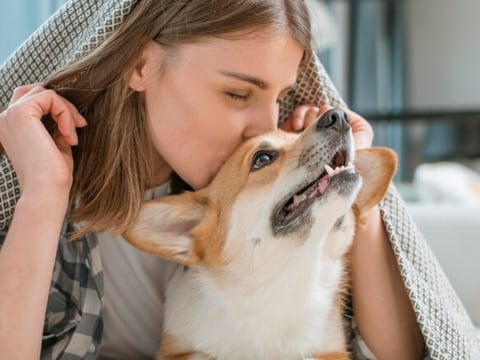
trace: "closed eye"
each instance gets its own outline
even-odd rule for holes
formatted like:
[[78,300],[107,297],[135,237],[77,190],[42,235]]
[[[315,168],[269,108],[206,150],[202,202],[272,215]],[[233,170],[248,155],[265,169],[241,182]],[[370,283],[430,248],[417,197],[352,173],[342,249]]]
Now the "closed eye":
[[261,169],[269,165],[275,161],[278,157],[278,153],[277,151],[269,150],[261,150],[257,152],[256,152],[252,158],[251,167],[251,172],[256,171]]
[[250,94],[244,95],[242,95],[230,92],[225,93],[233,100],[238,101],[248,101],[250,97]]

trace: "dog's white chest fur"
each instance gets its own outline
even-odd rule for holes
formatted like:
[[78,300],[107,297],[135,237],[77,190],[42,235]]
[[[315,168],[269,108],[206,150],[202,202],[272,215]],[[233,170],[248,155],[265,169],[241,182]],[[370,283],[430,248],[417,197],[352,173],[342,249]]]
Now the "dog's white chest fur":
[[[340,307],[335,305],[340,282],[344,273],[344,264],[339,253],[343,254],[350,242],[353,235],[353,227],[343,225],[344,231],[336,231],[322,239],[308,239],[300,249],[290,256],[276,275],[264,280],[265,284],[252,292],[238,293],[223,290],[225,283],[210,283],[207,277],[190,269],[186,271],[180,268],[168,286],[165,323],[164,330],[178,339],[189,348],[200,350],[218,359],[301,359],[314,354],[316,350],[323,352],[334,352],[345,348],[344,332],[341,319],[343,315]],[[258,281],[253,274],[252,282]]]

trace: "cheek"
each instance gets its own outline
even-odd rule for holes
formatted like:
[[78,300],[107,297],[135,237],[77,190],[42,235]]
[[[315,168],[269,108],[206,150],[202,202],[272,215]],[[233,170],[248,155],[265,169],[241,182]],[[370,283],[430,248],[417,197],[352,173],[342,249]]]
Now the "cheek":
[[150,99],[147,115],[148,130],[154,146],[157,151],[173,170],[195,189],[205,187],[242,140],[242,120],[236,118],[234,114],[224,111],[218,106],[205,106],[208,102],[201,106],[197,103],[198,99],[186,101],[175,97],[165,101]]
[[241,136],[237,130],[220,123],[222,119],[214,119],[210,118],[205,125],[198,128],[188,136],[189,140],[188,149],[188,153],[184,155],[188,157],[187,161],[190,166],[188,170],[192,175],[192,180],[200,187],[204,187],[210,182],[240,143],[242,139]]
[[174,148],[182,152],[182,147],[178,146],[179,141],[181,140],[175,132],[176,128],[174,124],[169,123],[168,121],[164,121],[160,119],[153,118],[147,114],[147,130],[151,141],[153,146],[158,153],[169,163],[170,154]]
[[178,127],[174,127],[166,131],[166,129],[158,128],[153,130],[151,135],[153,144],[156,150],[168,165],[175,172],[186,182],[195,189],[199,189],[208,185],[211,180],[219,170],[228,155],[221,153],[226,150],[225,146],[217,146],[214,141],[205,134],[198,131],[189,130],[185,131]]

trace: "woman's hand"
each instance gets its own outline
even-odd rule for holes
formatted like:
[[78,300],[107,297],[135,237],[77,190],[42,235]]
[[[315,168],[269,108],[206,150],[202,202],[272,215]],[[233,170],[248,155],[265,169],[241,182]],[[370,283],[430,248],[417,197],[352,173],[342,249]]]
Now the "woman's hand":
[[[293,113],[289,117],[280,127],[286,131],[301,131],[309,126],[322,114],[332,108],[326,105],[319,107],[308,105],[301,105],[295,109]],[[371,125],[362,117],[358,114],[348,109],[342,109],[347,113],[349,122],[352,128],[353,135],[356,149],[360,149],[370,147],[372,144],[374,134]]]
[[[51,189],[56,194],[68,196],[72,181],[73,161],[70,147],[78,144],[76,128],[87,125],[86,121],[72,104],[52,90],[47,90],[38,83],[17,88],[14,93],[7,109],[0,114],[0,141],[6,153],[14,166],[22,193],[31,192],[37,194],[52,194]],[[43,116],[48,114],[56,122],[58,129],[58,135],[54,138],[49,134],[41,120]]]
[[[2,321],[0,328],[0,347],[7,358],[30,359],[39,358],[45,315],[53,268],[62,226],[67,208],[72,179],[73,163],[71,147],[77,144],[76,128],[87,124],[72,104],[51,90],[47,90],[39,84],[22,86],[16,90],[7,109],[0,114],[0,142],[13,164],[21,188],[21,196],[16,205],[14,214],[0,253],[0,283],[2,287],[0,298],[0,317]],[[58,129],[54,138],[47,130],[41,120],[45,114],[50,114]]]

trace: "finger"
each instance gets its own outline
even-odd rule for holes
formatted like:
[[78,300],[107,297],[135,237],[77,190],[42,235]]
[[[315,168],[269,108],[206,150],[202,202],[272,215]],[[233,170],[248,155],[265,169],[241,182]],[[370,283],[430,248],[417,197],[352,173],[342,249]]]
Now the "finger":
[[74,123],[75,127],[84,127],[88,125],[87,121],[86,120],[80,113],[76,107],[70,102],[67,100],[65,100],[65,102],[70,109],[71,112],[74,117]]
[[298,124],[296,125],[298,126],[294,127],[294,118],[299,115],[295,113],[295,111],[278,127],[283,130],[289,132],[298,132],[297,128],[301,128],[301,124],[303,124],[303,118],[300,122],[300,120],[296,120]]
[[292,126],[291,117],[287,118],[282,124],[280,124],[279,128],[285,131],[289,132],[293,132],[294,130]]
[[72,154],[72,149],[70,145],[63,136],[59,136],[54,139],[55,144],[62,154],[66,155],[69,162],[70,160],[73,164],[73,162],[70,158]]
[[75,107],[60,97],[58,95],[52,103],[50,114],[51,118],[56,122],[60,133],[64,136],[66,142],[70,145],[78,145],[78,137],[76,129],[76,124],[79,120],[78,121],[79,114]]
[[30,106],[30,111],[29,116],[34,118],[39,119],[44,115],[50,114],[51,117],[56,123],[60,133],[65,137],[67,142],[71,145],[77,145],[78,141],[75,126],[75,120],[76,112],[69,106],[67,101],[52,90],[45,90],[37,94],[29,97],[28,103]]
[[316,107],[313,107],[308,110],[305,116],[304,122],[304,126],[302,127],[306,128],[310,126],[316,119],[318,119],[320,112],[320,108]]
[[15,88],[15,89],[11,98],[10,103],[11,104],[12,104],[24,96],[28,93],[37,88],[42,89],[43,91],[42,83],[34,83]]
[[363,118],[362,116],[355,112],[351,110],[345,110],[347,114],[349,122],[354,132],[357,130],[364,130],[366,131],[371,130],[371,126],[368,121]]
[[319,113],[320,109],[319,107],[309,104],[305,104],[297,107],[291,115],[292,119],[291,118],[292,127],[294,131],[299,131],[303,130],[310,125],[313,120],[316,119]]
[[356,147],[358,149],[370,147],[373,143],[374,133],[373,129],[369,122],[360,115],[350,110],[346,110],[347,114],[354,138]]
[[299,131],[304,129],[304,123],[305,117],[307,113],[311,107],[310,105],[299,105],[294,111],[291,116],[291,125],[293,130],[295,131]]
[[57,94],[52,90],[48,90],[41,86],[36,86],[32,87],[28,86],[30,87],[30,91],[25,94],[19,101],[23,103],[31,99],[32,96],[40,93],[45,91],[49,92],[53,92],[63,100],[70,110],[73,117],[74,123],[75,126],[72,127],[72,131],[76,127],[83,127],[87,125],[87,122],[83,116],[79,112],[77,108],[70,102],[64,98]]

